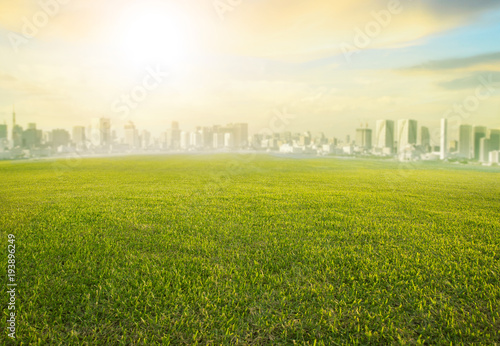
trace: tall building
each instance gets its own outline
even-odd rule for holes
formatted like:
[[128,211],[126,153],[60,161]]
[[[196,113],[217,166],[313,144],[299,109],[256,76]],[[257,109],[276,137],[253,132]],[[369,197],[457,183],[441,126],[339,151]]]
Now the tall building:
[[372,148],[372,130],[367,128],[356,129],[356,145],[364,150],[368,150]]
[[38,147],[41,143],[41,135],[40,131],[37,131],[35,123],[29,123],[28,125],[28,129],[24,130],[22,134],[22,147],[27,148],[33,148]]
[[174,121],[173,121],[171,125],[171,128],[167,130],[167,135],[168,145],[169,149],[179,149],[181,145],[181,133],[178,122]]
[[5,124],[0,124],[0,140],[2,139],[6,139],[8,138],[8,134],[7,125]]
[[201,129],[196,130],[198,131],[194,131],[190,133],[190,138],[189,140],[191,147],[198,148],[198,149],[203,147],[203,140],[202,133]]
[[440,159],[442,160],[446,159],[448,151],[448,124],[447,119],[443,118],[441,121],[440,143]]
[[392,153],[394,146],[394,121],[388,120],[378,120],[376,123],[376,132],[375,136],[376,138],[375,147],[380,149],[389,148]]
[[237,148],[244,148],[248,147],[248,124],[246,123],[238,123],[231,126],[233,127],[234,141],[234,146]]
[[140,139],[141,141],[141,147],[144,149],[148,148],[150,146],[151,142],[151,134],[149,131],[145,130],[144,129],[141,133]]
[[398,121],[397,139],[398,153],[409,149],[410,146],[416,145],[417,139],[417,126],[418,124],[416,120],[406,119],[402,119]]
[[218,132],[220,136],[218,138],[219,148],[221,147],[220,144],[221,139],[222,141],[223,147],[230,148],[234,148],[235,144],[234,137],[235,139],[235,129],[233,125],[229,124],[230,125],[218,127]]
[[475,161],[480,159],[480,143],[481,139],[486,137],[487,135],[487,128],[482,126],[475,126],[473,129],[473,139],[474,157]]
[[74,126],[72,132],[72,140],[74,144],[78,145],[82,145],[84,144],[86,140],[85,131],[85,127],[83,126]]
[[229,148],[233,148],[235,144],[234,143],[234,137],[233,133],[229,132],[225,132],[224,135],[224,147]]
[[185,131],[181,131],[183,132],[180,132],[180,148],[183,149],[188,149],[190,146],[190,133]]
[[214,131],[213,136],[213,143],[212,147],[215,149],[218,149],[223,148],[224,144],[224,134],[218,131]]
[[16,115],[14,107],[13,109],[13,119],[12,138],[12,143],[13,147],[22,147],[22,139],[23,131],[22,127],[16,124]]
[[205,148],[212,148],[213,146],[213,132],[212,128],[208,127],[203,127],[201,131],[202,141],[203,144],[201,145]]
[[124,125],[124,143],[131,149],[137,148],[140,146],[140,142],[139,138],[138,131],[135,126],[130,120],[128,123]]
[[490,140],[490,145],[491,151],[496,151],[500,150],[500,129],[491,129],[490,132],[489,136]]
[[459,156],[468,159],[474,158],[474,154],[473,127],[470,125],[460,125],[459,130],[459,142],[458,147]]
[[423,151],[424,152],[428,152],[431,150],[430,147],[431,141],[429,128],[424,126],[421,127],[420,136],[420,144]]
[[490,149],[491,142],[489,138],[483,137],[480,139],[479,152],[479,161],[484,162],[489,162],[489,154],[491,150]]
[[94,146],[103,147],[108,147],[111,143],[111,124],[109,118],[94,118],[91,120],[90,139]]
[[69,144],[70,140],[70,136],[69,132],[63,129],[56,129],[52,130],[51,135],[52,147],[56,148],[60,146],[66,146]]

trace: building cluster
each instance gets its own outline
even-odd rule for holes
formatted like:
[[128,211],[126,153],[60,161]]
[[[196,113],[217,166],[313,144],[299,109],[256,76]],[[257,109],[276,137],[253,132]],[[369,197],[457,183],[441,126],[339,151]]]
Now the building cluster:
[[271,148],[278,149],[284,153],[314,153],[322,155],[332,154],[337,155],[349,155],[387,157],[394,157],[401,161],[428,160],[443,160],[474,161],[482,163],[499,164],[500,146],[500,129],[488,129],[482,126],[462,125],[458,126],[458,140],[449,140],[448,119],[441,119],[440,127],[434,137],[440,137],[438,142],[432,142],[430,128],[423,126],[419,127],[417,120],[407,119],[400,119],[396,121],[390,120],[376,120],[375,132],[366,125],[356,129],[356,135],[354,141],[347,135],[344,142],[335,138],[327,139],[322,135],[318,138],[313,139],[309,134],[290,136],[291,134],[275,135],[274,144]]
[[456,159],[476,161],[484,163],[499,164],[498,160],[500,148],[500,129],[489,129],[483,126],[475,126],[463,124],[458,127],[458,140],[449,140],[449,131],[447,119],[441,119],[440,127],[438,133],[439,141],[435,143],[431,142],[431,135],[428,127],[423,126],[419,128],[417,120],[401,119],[396,122],[389,120],[380,120],[376,122],[375,141],[372,141],[373,134],[371,129],[361,128],[356,130],[356,142],[353,148],[344,148],[349,151],[356,151],[375,155],[396,156],[401,160],[415,160],[419,159],[436,160]]
[[419,160],[438,160],[457,159],[485,163],[498,164],[500,154],[500,129],[488,129],[482,126],[460,125],[458,129],[458,140],[448,141],[448,121],[442,118],[439,132],[433,137],[439,136],[438,143],[432,143],[430,129],[424,126],[418,127],[417,121],[412,119],[388,120],[380,120],[376,122],[375,132],[366,125],[358,128],[354,140],[349,135],[343,140],[335,138],[327,138],[323,133],[313,136],[310,132],[298,133],[287,132],[277,133],[260,133],[249,136],[247,123],[230,124],[223,126],[197,127],[192,131],[185,131],[180,128],[178,122],[172,122],[170,128],[154,139],[147,130],[139,131],[131,121],[124,125],[122,138],[118,138],[109,118],[93,118],[88,126],[74,126],[71,133],[64,129],[57,129],[47,132],[37,129],[36,124],[30,123],[25,130],[16,123],[16,116],[14,111],[12,129],[10,134],[6,125],[0,125],[0,159],[10,159],[51,156],[77,152],[81,154],[101,154],[161,151],[210,151],[251,150],[275,151],[283,153],[325,155],[343,155],[393,157],[402,161]]
[[77,152],[81,154],[104,154],[155,151],[234,150],[245,149],[249,147],[248,123],[229,124],[224,126],[198,127],[192,131],[184,131],[180,129],[178,122],[172,122],[171,127],[157,138],[153,138],[150,132],[145,130],[139,131],[131,121],[124,125],[122,138],[118,138],[116,131],[112,129],[110,118],[93,118],[88,126],[74,126],[71,132],[64,129],[55,129],[47,132],[37,129],[36,123],[30,123],[26,129],[16,123],[16,115],[13,111],[13,124],[10,133],[7,124],[0,125],[0,159],[10,159],[44,157]]

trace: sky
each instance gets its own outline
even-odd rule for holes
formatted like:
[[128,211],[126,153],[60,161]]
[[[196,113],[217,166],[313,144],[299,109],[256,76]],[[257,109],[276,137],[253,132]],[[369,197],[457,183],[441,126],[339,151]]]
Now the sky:
[[440,118],[448,118],[452,139],[459,124],[481,125],[500,129],[500,2],[496,0],[323,0],[185,0],[181,1],[159,0],[8,0],[0,2],[0,121],[11,125],[12,109],[15,104],[18,125],[26,126],[33,121],[43,130],[89,125],[92,117],[108,117],[119,132],[128,121],[156,135],[170,127],[171,121],[178,121],[182,129],[192,130],[196,127],[247,121],[251,134],[266,130],[323,133],[328,136],[354,135],[356,128],[367,125],[374,129],[376,120],[412,118],[436,134]]

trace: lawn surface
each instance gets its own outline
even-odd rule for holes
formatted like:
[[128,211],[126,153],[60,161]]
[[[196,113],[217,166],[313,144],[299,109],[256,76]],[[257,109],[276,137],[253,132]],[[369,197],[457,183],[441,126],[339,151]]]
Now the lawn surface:
[[[227,154],[211,156],[164,156],[25,162],[0,162],[0,205],[2,290],[7,291],[7,256],[8,234],[16,235],[16,344],[197,344],[413,344],[500,343],[500,169],[434,164],[400,164],[391,162],[332,159],[289,159],[280,157]],[[2,310],[0,344],[11,343],[6,331],[8,294],[1,296]]]

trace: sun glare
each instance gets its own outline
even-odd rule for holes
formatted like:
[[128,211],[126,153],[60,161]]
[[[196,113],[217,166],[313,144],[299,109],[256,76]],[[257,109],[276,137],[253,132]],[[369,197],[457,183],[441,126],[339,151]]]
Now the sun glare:
[[174,65],[187,59],[193,54],[193,34],[190,25],[189,17],[182,13],[178,8],[157,4],[150,4],[146,3],[138,4],[128,7],[121,16],[117,35],[115,35],[118,50],[118,54],[128,62],[138,65],[156,63],[160,63],[170,65]]

